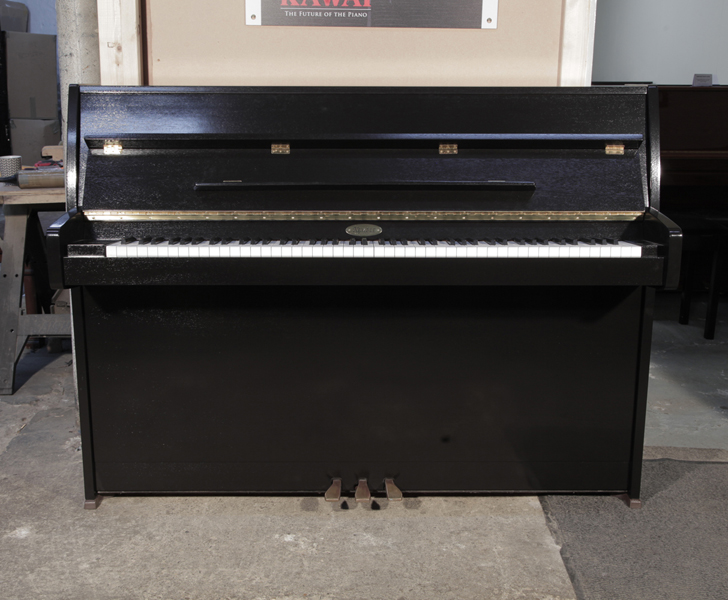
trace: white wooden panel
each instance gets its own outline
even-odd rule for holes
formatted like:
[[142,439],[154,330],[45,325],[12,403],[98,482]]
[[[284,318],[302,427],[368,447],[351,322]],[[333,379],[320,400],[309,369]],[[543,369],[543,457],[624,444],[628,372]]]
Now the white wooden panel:
[[[376,30],[340,28],[263,28],[246,26],[245,3],[241,0],[217,0],[202,4],[195,0],[147,0],[147,56],[141,57],[139,0],[98,0],[102,84],[114,85],[140,85],[142,78],[141,59],[147,60],[151,85],[430,85],[457,86],[590,85],[597,0],[510,0],[499,5],[495,30],[436,30],[408,29]],[[257,6],[260,0],[247,0]]]
[[597,0],[564,0],[564,13],[561,43],[561,55],[558,85],[563,86],[587,86],[591,85]]
[[140,5],[139,0],[97,0],[99,31],[99,42],[101,81],[101,85],[141,85],[142,79],[141,24]]

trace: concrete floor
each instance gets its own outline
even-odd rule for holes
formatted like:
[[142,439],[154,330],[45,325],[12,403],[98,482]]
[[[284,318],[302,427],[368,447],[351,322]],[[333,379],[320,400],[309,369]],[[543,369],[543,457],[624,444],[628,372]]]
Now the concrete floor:
[[[536,497],[494,498],[411,498],[400,504],[381,501],[375,506],[329,504],[318,498],[108,498],[97,511],[82,511],[81,457],[74,397],[70,354],[52,355],[40,351],[24,355],[19,366],[17,393],[0,399],[0,599],[226,599],[275,600],[442,599],[556,600],[577,598]],[[703,341],[700,317],[688,326],[677,325],[675,295],[659,296],[646,433],[647,457],[678,455],[683,459],[728,461],[728,324],[728,302],[721,305],[715,342]]]

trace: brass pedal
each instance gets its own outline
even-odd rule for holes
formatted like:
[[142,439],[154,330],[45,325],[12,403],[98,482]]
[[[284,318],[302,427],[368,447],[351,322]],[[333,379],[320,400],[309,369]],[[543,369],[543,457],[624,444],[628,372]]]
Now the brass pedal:
[[325,493],[325,501],[330,502],[339,502],[341,495],[341,478],[333,478],[330,486]]
[[385,484],[386,493],[388,500],[393,501],[403,501],[403,495],[401,491],[395,484],[393,478],[388,478],[384,480]]
[[367,482],[366,478],[361,478],[356,488],[355,493],[355,498],[356,502],[371,502],[371,494]]

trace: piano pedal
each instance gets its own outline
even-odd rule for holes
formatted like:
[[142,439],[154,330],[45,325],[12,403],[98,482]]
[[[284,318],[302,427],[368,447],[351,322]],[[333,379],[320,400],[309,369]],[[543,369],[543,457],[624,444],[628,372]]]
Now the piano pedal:
[[403,495],[400,489],[397,487],[392,478],[388,478],[384,480],[385,482],[385,487],[386,493],[388,500],[393,501],[403,501]]
[[332,478],[332,483],[325,493],[325,501],[330,502],[339,502],[341,495],[341,487],[342,489],[341,478]]
[[360,478],[355,491],[355,498],[356,502],[371,502],[371,494],[367,482],[366,478]]

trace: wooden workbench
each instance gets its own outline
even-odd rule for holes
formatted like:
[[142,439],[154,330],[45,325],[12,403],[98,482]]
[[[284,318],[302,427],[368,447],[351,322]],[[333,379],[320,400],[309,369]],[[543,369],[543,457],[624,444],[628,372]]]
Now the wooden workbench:
[[2,251],[2,263],[0,271],[0,394],[12,394],[14,390],[15,368],[29,336],[71,336],[70,314],[45,314],[25,315],[21,309],[24,268],[27,256],[32,255],[36,277],[42,281],[47,281],[47,270],[45,256],[45,237],[38,219],[38,212],[65,210],[65,192],[63,188],[52,188],[20,189],[14,186],[0,184],[0,197],[5,217],[5,232],[0,244]]

